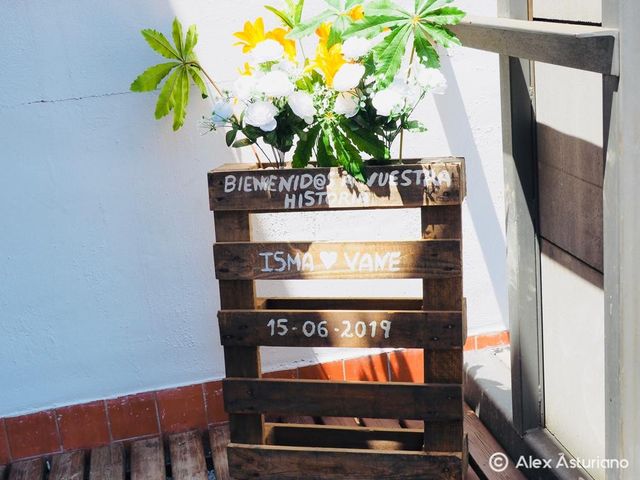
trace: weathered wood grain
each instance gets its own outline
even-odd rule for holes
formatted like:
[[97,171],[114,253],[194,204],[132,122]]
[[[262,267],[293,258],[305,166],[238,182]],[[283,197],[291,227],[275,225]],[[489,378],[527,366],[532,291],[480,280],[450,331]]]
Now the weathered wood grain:
[[124,480],[125,476],[125,460],[123,444],[119,443],[108,446],[96,448],[91,451],[90,470],[90,480]]
[[373,166],[365,168],[368,180],[367,184],[356,182],[340,168],[289,169],[282,170],[246,169],[236,171],[231,168],[209,172],[210,205],[212,210],[283,211],[377,208],[419,207],[429,205],[447,205],[460,204],[464,197],[464,159],[425,159],[422,164],[415,161],[405,165]]
[[165,480],[166,476],[166,468],[163,442],[161,438],[157,437],[155,438],[147,439],[134,442],[131,446],[131,480]]
[[468,16],[459,24],[450,28],[458,36],[464,46],[493,52],[508,56],[532,60],[610,75],[619,75],[619,62],[617,46],[618,34],[616,30],[594,26],[521,20],[490,17]]
[[227,452],[227,447],[230,441],[230,433],[229,426],[225,424],[210,427],[209,434],[210,443],[212,454],[216,480],[231,480],[228,463]]
[[43,480],[44,476],[44,463],[42,458],[37,459],[22,461],[12,464],[10,469],[9,480]]
[[248,242],[236,243],[217,243],[214,247],[216,277],[221,280],[348,279],[370,279],[417,278],[440,279],[459,277],[461,273],[460,240],[434,240],[430,241],[365,242],[294,242],[288,243],[270,242],[252,243]]
[[176,480],[208,480],[208,475],[203,447],[201,434],[198,432],[188,432],[186,433],[176,434],[169,436],[169,444],[171,459],[171,468],[172,478]]
[[49,480],[84,480],[85,461],[85,455],[83,451],[75,451],[54,456],[51,461],[51,470],[49,474]]
[[374,479],[397,480],[449,480],[461,478],[462,463],[460,457],[452,454],[426,454],[422,452],[404,452],[365,450],[291,447],[258,446],[231,444],[229,448],[229,461],[236,480],[241,480],[259,478],[265,480],[303,479],[308,480],[370,480]]
[[218,313],[221,341],[226,346],[328,347],[355,348],[412,348],[449,349],[453,347],[462,347],[462,312],[419,312],[347,311],[309,311],[225,310]]
[[[214,213],[216,239],[222,242],[251,241],[251,217],[246,211],[218,211]],[[261,374],[260,350],[256,347],[226,347],[224,351],[226,375],[236,377],[260,378]],[[243,279],[219,280],[220,303],[222,309],[256,309],[255,285],[252,280]],[[263,440],[263,426],[264,420],[262,416],[230,415],[230,430],[231,440],[237,442],[260,444]]]
[[[463,297],[463,285],[462,270],[458,276],[452,276],[439,281],[432,279],[424,279],[423,284],[423,309],[429,311],[455,311],[462,310],[464,306]],[[457,348],[446,350],[437,350],[426,347],[424,354],[425,383],[463,383],[463,348]],[[462,238],[462,214],[460,206],[448,207],[421,208],[422,237],[426,240],[431,240],[445,238]],[[425,424],[424,445],[425,451],[463,451],[463,423],[461,419],[448,422],[437,421]],[[452,406],[462,411],[462,399],[458,403]],[[465,332],[459,331],[459,340],[463,343]],[[462,243],[460,241],[458,254],[462,257]]]
[[356,416],[376,418],[397,418],[439,420],[462,419],[462,385],[433,385],[401,383],[353,382],[331,382],[311,380],[237,379],[225,379],[224,384],[224,398],[227,411],[235,413],[272,413],[343,417]]
[[423,443],[423,429],[416,430],[397,428],[365,427],[323,425],[267,424],[265,425],[266,433],[266,443],[272,445],[307,447],[340,448],[386,450],[421,451]]

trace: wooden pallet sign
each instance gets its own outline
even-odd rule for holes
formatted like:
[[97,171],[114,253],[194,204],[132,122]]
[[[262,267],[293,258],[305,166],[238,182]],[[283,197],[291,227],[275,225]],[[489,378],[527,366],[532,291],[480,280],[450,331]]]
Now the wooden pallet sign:
[[[215,269],[220,288],[221,310],[218,315],[221,340],[225,350],[224,403],[230,418],[230,444],[228,448],[230,475],[236,479],[399,479],[463,479],[466,460],[463,435],[462,356],[466,325],[462,283],[462,244],[461,207],[465,194],[464,159],[441,158],[408,162],[402,165],[367,167],[367,184],[357,183],[339,168],[272,170],[242,164],[226,165],[209,173],[210,206],[214,213],[217,242],[214,246]],[[425,377],[422,383],[339,382],[310,380],[281,380],[261,378],[259,348],[263,347],[417,348],[425,350]],[[392,242],[253,242],[251,236],[251,213],[384,208],[420,208],[422,236],[414,241]],[[361,299],[255,298],[255,281],[287,279],[420,279],[423,283],[422,299]],[[357,425],[307,425],[265,422],[265,414],[288,418],[359,418],[372,425],[393,418],[415,426],[417,420],[424,428],[367,428]]]

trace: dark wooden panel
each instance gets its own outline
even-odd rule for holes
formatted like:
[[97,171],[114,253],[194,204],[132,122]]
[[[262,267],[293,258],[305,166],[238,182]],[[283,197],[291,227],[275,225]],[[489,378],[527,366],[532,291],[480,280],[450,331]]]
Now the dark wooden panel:
[[166,476],[166,468],[163,442],[161,438],[157,437],[155,438],[147,439],[134,442],[131,446],[131,480],[165,480]]
[[169,444],[171,460],[171,466],[172,478],[175,480],[208,480],[208,475],[203,447],[202,442],[202,438],[199,432],[190,432],[186,433],[171,435],[169,438]]
[[393,311],[412,310],[421,310],[423,302],[421,298],[305,298],[297,297],[295,298],[263,298],[257,300],[258,308],[263,308],[269,310],[381,310]]
[[225,424],[226,425],[221,425],[210,427],[209,434],[210,443],[212,454],[216,480],[231,480],[229,472],[227,453],[227,447],[230,441],[230,433],[229,426]]
[[222,171],[216,170],[209,173],[209,184],[210,204],[212,210],[284,211],[377,208],[418,207],[428,205],[443,205],[460,204],[464,196],[464,168],[462,159],[432,159],[419,163],[366,168],[367,184],[357,182],[340,168],[290,169],[282,170],[251,170],[233,171],[228,168]]
[[90,480],[124,480],[125,476],[125,461],[123,444],[114,444],[114,445],[96,448],[91,451],[90,472]]
[[423,443],[423,429],[417,430],[395,428],[363,427],[355,427],[319,425],[271,424],[266,424],[267,444],[275,445],[305,447],[342,448],[384,450],[422,451]]
[[44,476],[44,464],[43,459],[34,459],[30,460],[22,461],[12,464],[10,469],[9,480],[43,480]]
[[236,480],[241,480],[259,478],[265,480],[303,479],[308,480],[369,480],[374,479],[397,480],[423,480],[428,479],[449,480],[461,478],[462,463],[460,457],[455,455],[430,455],[420,452],[403,452],[306,448],[302,447],[282,447],[242,445],[232,444],[229,448],[229,460],[232,474]]
[[222,280],[281,279],[363,279],[420,278],[441,279],[461,276],[460,242],[456,240],[429,241],[377,242],[347,242],[333,243],[329,242],[257,243],[219,243],[214,246],[215,265],[217,278]]
[[328,347],[359,348],[412,348],[449,349],[453,347],[462,347],[462,314],[458,312],[419,312],[347,311],[308,311],[226,310],[218,313],[222,345],[228,346]]
[[[463,348],[448,350],[437,350],[430,348],[425,348],[424,361],[425,383],[463,383]],[[462,271],[460,274],[440,281],[433,279],[424,279],[423,286],[424,310],[430,310],[457,311],[464,308]],[[462,238],[462,217],[461,206],[454,207],[421,208],[421,217],[422,235],[424,239],[433,241],[438,238]],[[428,423],[424,428],[424,451],[461,451],[463,447],[463,428],[462,419],[453,421]],[[451,407],[459,410],[462,414],[462,400],[452,403]],[[459,341],[463,342],[464,332],[459,330]],[[459,246],[459,254],[462,255],[462,242]],[[444,219],[448,219],[448,224]]]
[[51,463],[51,470],[49,474],[49,480],[84,480],[85,461],[85,456],[83,451],[76,451],[53,456]]
[[[256,347],[228,347],[224,349],[226,376],[257,378],[261,377],[261,367],[260,350]],[[251,217],[247,212],[217,211],[214,215],[217,240],[224,242],[251,241]],[[255,286],[253,280],[219,280],[219,286],[221,309],[256,309]],[[232,441],[257,444],[262,443],[263,437],[263,424],[264,420],[262,416],[230,415],[230,433]]]
[[601,187],[585,181],[569,173],[544,163],[540,163],[539,170],[539,181],[540,229],[541,235],[548,240],[599,271],[603,272],[603,191]]
[[391,418],[438,420],[462,419],[462,392],[461,385],[433,385],[401,383],[353,382],[331,382],[311,380],[283,380],[265,379],[259,380],[237,379],[225,379],[224,384],[224,398],[227,411],[246,414],[270,412],[284,414],[298,414],[316,416]]

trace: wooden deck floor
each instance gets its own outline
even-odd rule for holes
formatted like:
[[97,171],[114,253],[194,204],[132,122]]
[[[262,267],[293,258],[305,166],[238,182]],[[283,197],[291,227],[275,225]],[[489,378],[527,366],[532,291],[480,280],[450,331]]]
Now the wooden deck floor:
[[[87,451],[77,451],[44,458],[21,461],[5,467],[0,466],[0,480],[164,480],[168,478],[175,480],[207,480],[212,470],[218,480],[229,480],[225,450],[229,435],[227,426],[211,427],[208,434],[193,432],[170,435],[163,441],[160,437],[141,440],[126,444],[120,443]],[[470,464],[466,480],[520,480],[525,478],[512,464],[502,473],[494,473],[489,466],[489,459],[492,454],[504,451],[472,411],[467,410],[464,423],[469,440]],[[309,416],[293,419],[269,418],[272,422],[285,421],[289,422],[352,426],[359,424],[366,427],[421,428],[420,424],[391,420],[328,418],[314,419]]]

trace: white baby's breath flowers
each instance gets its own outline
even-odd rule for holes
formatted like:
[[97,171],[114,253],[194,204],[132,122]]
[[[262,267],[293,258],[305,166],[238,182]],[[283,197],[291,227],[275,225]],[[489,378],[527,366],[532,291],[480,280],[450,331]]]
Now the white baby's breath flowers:
[[314,120],[314,116],[316,115],[316,110],[313,98],[309,93],[301,91],[297,91],[288,96],[288,103],[295,115],[305,120],[307,124],[312,124]]
[[282,71],[277,70],[265,74],[258,82],[257,89],[265,95],[269,97],[286,97],[295,91],[295,85],[290,80],[288,75]]
[[370,51],[372,47],[372,41],[362,37],[355,36],[349,38],[345,41],[343,45],[342,50],[344,57],[348,60],[356,60],[367,55]]
[[255,63],[258,64],[280,60],[284,55],[284,47],[278,42],[271,39],[267,39],[257,44],[251,53]]
[[333,88],[339,92],[344,92],[354,90],[360,83],[365,73],[365,65],[346,63],[339,69],[334,78],[333,83]]
[[234,114],[234,109],[232,103],[229,101],[220,99],[214,103],[212,116],[211,120],[212,124],[216,127],[221,127],[227,124],[231,118]]
[[425,67],[423,64],[419,63],[415,67],[415,78],[418,85],[424,89],[436,94],[444,94],[447,87],[447,81],[439,69]]
[[277,121],[274,117],[278,114],[278,110],[271,102],[265,101],[259,101],[249,105],[246,109],[244,119],[246,124],[260,129],[266,132],[270,132],[276,129],[277,125]]
[[336,99],[334,109],[335,114],[343,115],[347,118],[351,118],[357,114],[359,110],[359,98],[355,95],[351,93],[341,93]]
[[374,94],[372,101],[372,103],[378,115],[385,116],[389,116],[393,113],[397,113],[402,107],[405,101],[404,97],[398,90],[391,87],[388,87]]

